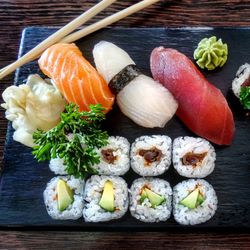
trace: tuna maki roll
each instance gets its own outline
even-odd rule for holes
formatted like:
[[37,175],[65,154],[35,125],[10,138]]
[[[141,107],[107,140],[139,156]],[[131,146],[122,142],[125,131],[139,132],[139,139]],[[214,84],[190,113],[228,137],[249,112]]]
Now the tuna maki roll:
[[123,175],[128,171],[130,166],[130,162],[129,155],[130,145],[127,139],[123,137],[117,136],[111,136],[108,140],[108,145],[105,146],[97,150],[98,155],[100,156],[100,163],[93,166],[96,171],[100,174],[107,175]]
[[48,184],[43,194],[44,198],[45,205],[48,213],[53,219],[62,220],[76,220],[82,216],[83,202],[83,196],[84,180],[77,179],[72,176],[59,176],[53,178]]
[[179,224],[188,225],[193,225],[203,223],[207,221],[213,217],[217,209],[217,203],[218,203],[216,194],[214,189],[209,183],[204,180],[200,179],[194,180],[196,179],[191,179],[182,182],[176,185],[173,189],[173,214],[175,219]]
[[132,185],[130,189],[130,211],[132,216],[141,221],[146,222],[153,222],[166,221],[170,217],[171,213],[172,190],[168,182],[164,180],[157,178],[151,178],[140,178],[135,180]]
[[86,185],[84,196],[84,203],[83,216],[86,222],[98,222],[109,221],[115,219],[121,218],[126,212],[128,208],[128,191],[126,182],[120,177],[112,176],[102,176],[94,175],[89,179],[87,180]]
[[247,63],[243,64],[245,65],[240,66],[236,74],[236,78],[233,80],[232,85],[232,89],[236,97],[238,98],[245,109],[250,109],[250,65]]
[[179,137],[174,140],[173,145],[173,163],[174,167],[178,173],[182,176],[190,178],[202,178],[208,176],[213,171],[215,166],[216,154],[213,146],[206,140],[202,138],[197,138],[185,136],[186,137]]
[[151,136],[142,136],[136,139],[131,148],[131,166],[133,170],[137,173],[142,176],[157,176],[162,174],[167,171],[171,163],[171,144],[172,142],[170,137],[161,135],[155,135]]

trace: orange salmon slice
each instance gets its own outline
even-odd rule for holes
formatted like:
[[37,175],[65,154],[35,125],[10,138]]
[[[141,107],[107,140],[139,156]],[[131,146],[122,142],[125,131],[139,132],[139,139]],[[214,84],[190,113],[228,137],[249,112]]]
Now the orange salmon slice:
[[58,43],[48,48],[41,56],[38,62],[40,68],[44,74],[51,78],[59,90],[68,102],[78,104],[81,111],[89,111],[89,104],[101,104],[106,109],[105,113],[111,110],[114,100],[114,96],[111,92],[106,82],[91,64],[85,59],[77,46],[73,44]]

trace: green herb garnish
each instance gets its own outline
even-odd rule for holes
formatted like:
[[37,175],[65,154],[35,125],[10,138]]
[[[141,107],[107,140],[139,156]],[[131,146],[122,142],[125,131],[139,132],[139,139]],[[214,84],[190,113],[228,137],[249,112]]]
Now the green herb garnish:
[[248,87],[241,87],[240,95],[239,97],[240,101],[244,108],[245,109],[250,109],[250,86],[246,86]]
[[106,131],[102,131],[100,127],[102,122],[105,118],[103,111],[105,110],[100,104],[88,106],[91,110],[87,112],[83,111],[80,112],[78,106],[74,104],[70,104],[65,107],[65,111],[61,115],[61,121],[57,126],[46,132],[47,131],[38,130],[33,133],[33,138],[36,145],[33,149],[32,153],[39,162],[58,157],[64,159],[64,163],[67,167],[66,168],[67,173],[76,177],[85,178],[88,173],[96,173],[96,170],[92,166],[100,162],[100,158],[94,149],[107,145],[108,141],[108,135]]

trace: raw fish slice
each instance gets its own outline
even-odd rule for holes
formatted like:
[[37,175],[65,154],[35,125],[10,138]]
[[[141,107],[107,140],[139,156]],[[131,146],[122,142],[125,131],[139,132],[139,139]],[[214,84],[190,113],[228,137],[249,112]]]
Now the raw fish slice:
[[[117,96],[117,102],[122,112],[128,117],[136,123],[145,127],[151,128],[154,127],[164,127],[167,122],[171,119],[177,108],[177,105],[174,99],[167,89],[158,83],[157,83],[151,78],[144,75],[140,75],[133,80],[126,86],[121,90]],[[168,105],[171,101],[172,105]]]
[[209,83],[188,58],[183,54],[173,49],[166,49],[162,47],[154,49],[151,55],[151,69],[154,79],[163,84],[175,97],[179,104],[177,112],[178,117],[196,134],[220,145],[231,145],[235,129],[233,116],[225,98],[219,89]]
[[80,110],[89,110],[89,104],[96,104],[100,103],[105,108],[107,113],[111,109],[114,101],[114,97],[108,87],[106,82],[83,56],[81,52],[75,44],[62,44],[56,44],[47,49],[42,55],[38,62],[40,67],[44,74],[51,78],[67,101],[79,105]]
[[94,59],[97,71],[102,75],[107,82],[111,82],[109,81],[118,73],[128,65],[135,65],[135,63],[125,51],[110,42],[102,41],[95,45],[95,46],[93,51]]
[[[167,122],[173,117],[177,109],[178,105],[174,98],[169,91],[151,78],[141,74],[140,74],[124,86],[117,95],[117,103],[123,113],[132,120],[139,125],[150,128],[157,127],[164,127]],[[96,45],[93,51],[93,54],[96,66],[100,74],[108,81],[109,81],[116,75],[129,65],[135,64],[133,61],[125,51],[113,44],[109,42],[102,41]]]

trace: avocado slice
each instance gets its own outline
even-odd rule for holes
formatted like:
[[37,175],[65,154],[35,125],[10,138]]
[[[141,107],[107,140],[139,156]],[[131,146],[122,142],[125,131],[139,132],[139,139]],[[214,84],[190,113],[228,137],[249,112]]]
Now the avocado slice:
[[184,198],[184,199],[180,201],[180,205],[181,204],[191,209],[197,208],[196,207],[196,205],[199,194],[199,190],[197,187],[195,190],[190,193],[189,194],[189,195]]
[[160,205],[167,199],[164,199],[166,198],[154,192],[147,188],[145,188],[145,191],[147,195],[147,197],[154,208],[155,207]]
[[147,198],[147,194],[145,190],[146,189],[142,189],[140,200],[140,203],[144,203],[142,202]]
[[204,202],[205,199],[203,195],[199,192],[199,194],[197,198],[196,207],[200,205]]
[[113,183],[110,181],[106,181],[104,185],[104,187],[101,199],[100,200],[99,205],[105,210],[110,212],[114,212],[115,208],[114,203],[114,194]]
[[74,199],[74,193],[67,184],[64,180],[60,179],[59,180],[57,183],[57,189],[56,187],[57,192],[57,196],[58,206],[59,211],[64,211],[69,205],[73,203]]

